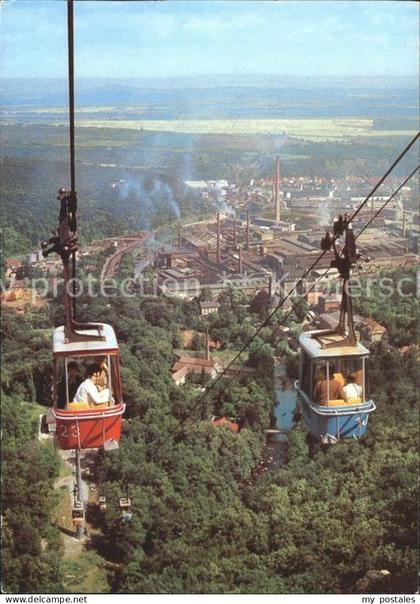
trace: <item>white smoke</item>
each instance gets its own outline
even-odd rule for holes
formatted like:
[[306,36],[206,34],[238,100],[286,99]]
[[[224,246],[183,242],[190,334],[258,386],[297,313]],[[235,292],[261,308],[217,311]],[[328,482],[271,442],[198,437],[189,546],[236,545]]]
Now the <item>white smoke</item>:
[[318,210],[319,210],[319,225],[323,227],[331,225],[333,219],[332,214],[331,202],[328,200],[320,203]]
[[133,198],[137,200],[140,206],[142,221],[147,228],[152,218],[165,211],[173,214],[175,218],[180,218],[181,212],[170,185],[157,177],[152,178],[127,176],[125,179],[120,179],[118,189],[119,200],[123,201],[129,198]]

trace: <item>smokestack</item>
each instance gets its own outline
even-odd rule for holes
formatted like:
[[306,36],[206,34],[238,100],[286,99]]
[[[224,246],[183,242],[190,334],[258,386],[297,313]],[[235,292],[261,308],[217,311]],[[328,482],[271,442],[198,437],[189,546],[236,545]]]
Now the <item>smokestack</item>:
[[280,224],[280,198],[279,194],[280,172],[280,160],[278,156],[276,159],[276,163],[275,180],[274,184],[275,212],[275,218],[276,224]]
[[181,225],[182,224],[178,223],[178,239],[177,246],[179,250],[181,247]]
[[210,347],[209,336],[209,332],[207,328],[206,333],[206,347],[205,358],[208,362],[210,359]]
[[239,273],[242,274],[243,272],[243,250],[242,246],[239,246],[239,251],[238,249],[239,255]]
[[234,241],[234,245],[236,248],[237,244],[237,232],[236,215],[234,218],[233,233]]
[[248,250],[250,247],[250,214],[248,209],[246,215],[247,216],[246,221],[246,244]]
[[220,238],[220,214],[218,211],[217,216],[217,245],[216,258],[217,264],[221,264],[221,257]]
[[270,300],[271,300],[272,296],[272,277],[270,274],[269,279],[268,288],[268,292]]
[[402,235],[404,239],[406,236],[406,212],[407,211],[403,210],[402,215]]

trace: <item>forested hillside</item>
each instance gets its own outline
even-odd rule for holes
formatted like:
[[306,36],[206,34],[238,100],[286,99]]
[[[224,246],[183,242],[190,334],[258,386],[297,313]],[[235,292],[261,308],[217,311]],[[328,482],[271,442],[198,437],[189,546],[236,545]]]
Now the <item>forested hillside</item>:
[[[416,407],[418,361],[415,350],[404,356],[387,344],[374,346],[370,370],[371,392],[378,407],[369,424],[369,435],[361,442],[343,442],[329,449],[311,444],[300,421],[289,436],[288,465],[251,480],[251,473],[264,454],[264,428],[269,426],[273,407],[271,359],[276,342],[272,340],[248,362],[257,371],[226,387],[223,383],[198,407],[198,385],[191,383],[177,388],[169,375],[175,349],[180,347],[180,328],[210,329],[210,335],[224,341],[224,355],[236,349],[265,312],[254,303],[249,322],[244,321],[244,300],[233,290],[222,302],[220,317],[199,318],[195,304],[164,299],[119,298],[82,300],[78,316],[114,324],[121,345],[123,386],[127,405],[126,419],[119,451],[98,454],[94,479],[109,503],[106,512],[90,519],[102,530],[91,542],[101,555],[115,564],[108,583],[112,592],[185,593],[352,593],[358,580],[373,568],[390,571],[379,591],[413,593],[416,589],[417,412]],[[40,591],[60,589],[61,562],[56,537],[50,525],[53,504],[52,481],[58,469],[53,450],[34,441],[30,417],[32,400],[47,406],[49,371],[49,318],[45,310],[22,317],[9,312],[3,322],[4,338],[3,484],[5,532],[4,584],[7,591]],[[210,424],[212,413],[244,416],[245,425],[239,434]],[[133,523],[122,523],[118,500],[128,495],[133,501]],[[53,305],[51,320],[59,321],[60,307]]]
[[43,443],[37,440],[39,414],[42,410],[34,401],[45,404],[49,401],[50,382],[49,327],[50,323],[48,316],[39,314],[20,317],[14,313],[3,310],[2,317],[2,390],[1,394],[2,410],[1,416],[2,438],[2,487],[1,491],[2,525],[2,588],[8,592],[51,592],[61,591],[60,555],[61,551],[60,536],[51,521],[54,508],[57,502],[53,490],[53,483],[59,472],[58,457],[52,445]]

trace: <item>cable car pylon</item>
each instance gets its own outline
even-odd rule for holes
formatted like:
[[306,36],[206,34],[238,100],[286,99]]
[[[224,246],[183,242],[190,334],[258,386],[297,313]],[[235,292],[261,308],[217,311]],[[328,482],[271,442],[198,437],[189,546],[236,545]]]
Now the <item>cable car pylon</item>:
[[85,534],[85,504],[83,498],[83,489],[81,469],[81,458],[80,451],[76,449],[75,452],[75,469],[74,476],[75,476],[73,492],[72,520],[76,530],[76,535],[78,539],[82,539]]

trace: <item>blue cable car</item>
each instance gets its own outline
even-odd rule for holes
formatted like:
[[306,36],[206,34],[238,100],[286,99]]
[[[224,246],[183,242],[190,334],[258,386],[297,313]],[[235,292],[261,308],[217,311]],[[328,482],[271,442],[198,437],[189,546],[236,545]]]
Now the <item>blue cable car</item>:
[[298,340],[301,348],[299,379],[295,384],[298,394],[299,406],[304,420],[311,434],[318,440],[328,443],[333,443],[344,438],[360,438],[366,433],[369,416],[376,408],[375,404],[369,397],[367,388],[366,362],[370,351],[358,342],[352,346],[344,346],[323,348],[323,335],[331,340],[329,330],[317,330],[303,333]]
[[339,323],[334,329],[320,330],[303,333],[299,339],[301,350],[299,378],[295,385],[303,418],[310,432],[316,439],[326,443],[334,443],[343,438],[360,438],[366,433],[369,414],[376,409],[375,403],[369,398],[367,390],[366,363],[370,351],[357,340],[354,324],[351,287],[351,269],[361,256],[355,245],[356,240],[349,217],[340,215],[334,222],[332,235],[328,232],[321,242],[322,253],[333,252],[335,257],[331,260],[331,267],[337,269],[343,281]]

